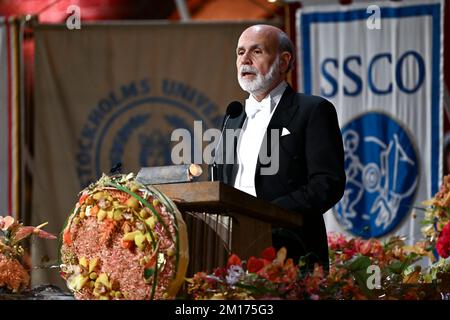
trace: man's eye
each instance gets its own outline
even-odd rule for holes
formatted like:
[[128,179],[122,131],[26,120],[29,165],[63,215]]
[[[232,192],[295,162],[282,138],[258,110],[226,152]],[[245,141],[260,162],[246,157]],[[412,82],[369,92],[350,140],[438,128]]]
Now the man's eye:
[[242,51],[238,51],[237,54],[239,55],[243,55],[244,52]]
[[255,50],[254,53],[256,54],[260,54],[263,52],[260,50]]

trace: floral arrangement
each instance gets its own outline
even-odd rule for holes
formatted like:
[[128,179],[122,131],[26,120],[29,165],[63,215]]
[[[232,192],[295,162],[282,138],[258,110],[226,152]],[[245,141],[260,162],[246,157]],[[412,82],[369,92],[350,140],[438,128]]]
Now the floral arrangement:
[[[226,267],[215,269],[212,274],[201,272],[195,274],[188,282],[188,294],[195,299],[326,299],[450,299],[450,175],[445,177],[440,191],[431,199],[423,203],[426,207],[422,231],[425,239],[410,246],[406,245],[404,239],[395,236],[384,242],[375,239],[347,238],[343,235],[330,233],[328,237],[330,264],[329,270],[324,270],[322,266],[316,265],[312,271],[305,271],[303,259],[295,263],[290,259],[286,259],[286,251],[283,247],[277,254],[273,248],[268,248],[262,253],[261,258],[251,257],[246,261],[242,261],[236,255],[231,255]],[[428,258],[433,264],[424,270],[417,262],[423,258]],[[372,281],[370,269],[379,271],[378,283]]]
[[0,288],[5,287],[15,293],[16,293],[29,286],[30,279],[29,272],[30,268],[31,268],[29,260],[22,245],[23,241],[33,235],[47,239],[56,239],[55,236],[40,229],[45,226],[47,223],[42,224],[36,227],[30,226],[26,226],[16,221],[13,217],[9,216],[4,217],[0,216]]
[[[198,272],[192,278],[188,279],[188,294],[194,299],[305,299],[309,300],[328,299],[396,299],[400,298],[411,299],[417,299],[422,297],[427,293],[421,292],[416,288],[410,287],[406,293],[404,284],[413,284],[419,281],[420,269],[412,267],[414,262],[428,253],[422,246],[411,247],[405,246],[403,240],[394,237],[384,244],[377,240],[347,239],[342,235],[336,234],[329,234],[329,241],[331,261],[330,270],[324,270],[322,266],[316,265],[312,271],[306,271],[302,258],[297,265],[290,259],[286,259],[286,249],[282,248],[277,252],[271,247],[264,250],[260,258],[250,257],[247,261],[243,261],[234,254],[230,256],[226,267],[215,269],[213,273]],[[367,288],[367,280],[370,275],[367,271],[370,265],[376,265],[380,267],[380,288]]]
[[425,236],[430,247],[435,247],[439,256],[445,259],[450,256],[450,180],[450,175],[444,177],[444,180],[440,190],[435,196],[435,197],[423,203],[424,205],[428,206],[428,210],[426,210],[425,217],[423,221],[424,227],[422,228],[422,232]]
[[428,248],[431,254],[430,257],[433,263],[425,277],[428,282],[436,281],[447,290],[446,298],[450,299],[450,174],[444,177],[443,182],[439,191],[433,198],[422,203],[426,206],[425,217],[423,221],[422,233],[425,237]]
[[183,282],[188,262],[187,233],[183,218],[173,202],[153,187],[143,185],[136,180],[133,174],[126,175],[104,176],[99,180],[80,192],[78,200],[62,232],[61,247],[61,275],[77,299],[117,300],[122,299],[138,300],[147,299],[169,299],[175,296]]
[[275,249],[271,247],[263,251],[260,258],[252,257],[246,261],[242,261],[237,255],[233,254],[229,257],[228,262],[226,267],[215,269],[213,273],[208,275],[204,272],[196,273],[193,278],[187,279],[188,283],[188,294],[195,299],[246,299],[265,298],[277,296],[284,297],[288,297],[294,291],[295,282],[298,277],[298,270],[291,259],[286,259],[286,250],[282,249],[276,253]]
[[[415,264],[419,260],[424,257],[430,257],[427,242],[419,242],[412,246],[407,246],[401,237],[392,237],[385,242],[375,239],[366,240],[359,238],[346,239],[342,234],[336,234],[330,233],[328,237],[330,260],[330,269],[326,283],[325,295],[321,292],[321,298],[336,299],[415,299],[424,298],[429,293],[419,290],[426,287],[416,287],[420,283],[425,283],[425,275],[420,266]],[[368,280],[374,270],[369,267],[379,270],[380,277],[378,285],[374,282],[370,288]],[[334,286],[334,290],[328,290]]]

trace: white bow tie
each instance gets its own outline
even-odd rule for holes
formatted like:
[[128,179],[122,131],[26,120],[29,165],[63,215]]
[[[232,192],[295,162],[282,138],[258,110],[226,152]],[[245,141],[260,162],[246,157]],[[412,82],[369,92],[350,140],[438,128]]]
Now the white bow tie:
[[[269,107],[270,109],[270,105],[269,106],[266,106],[267,103],[263,103],[265,102],[264,100],[260,102],[257,101],[253,99],[248,99],[246,100],[245,111],[246,113],[248,118],[254,118],[256,114],[264,108]],[[269,99],[269,104],[270,104],[270,100]]]

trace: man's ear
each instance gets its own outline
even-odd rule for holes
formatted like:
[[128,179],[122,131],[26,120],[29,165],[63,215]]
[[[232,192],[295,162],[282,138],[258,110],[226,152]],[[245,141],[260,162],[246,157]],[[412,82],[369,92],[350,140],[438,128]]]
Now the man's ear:
[[291,54],[289,52],[285,51],[280,55],[280,69],[282,73],[287,73],[288,71],[289,64],[292,58]]

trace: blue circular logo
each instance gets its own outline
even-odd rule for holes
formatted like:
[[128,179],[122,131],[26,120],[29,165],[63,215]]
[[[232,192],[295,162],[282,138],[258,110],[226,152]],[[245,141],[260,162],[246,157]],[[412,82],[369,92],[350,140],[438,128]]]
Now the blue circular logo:
[[384,114],[371,112],[364,114],[347,124],[342,130],[345,158],[346,185],[344,195],[340,202],[334,208],[336,217],[341,225],[348,231],[358,236],[366,238],[383,236],[394,229],[410,211],[418,186],[418,158],[411,139],[408,134],[395,120]]

